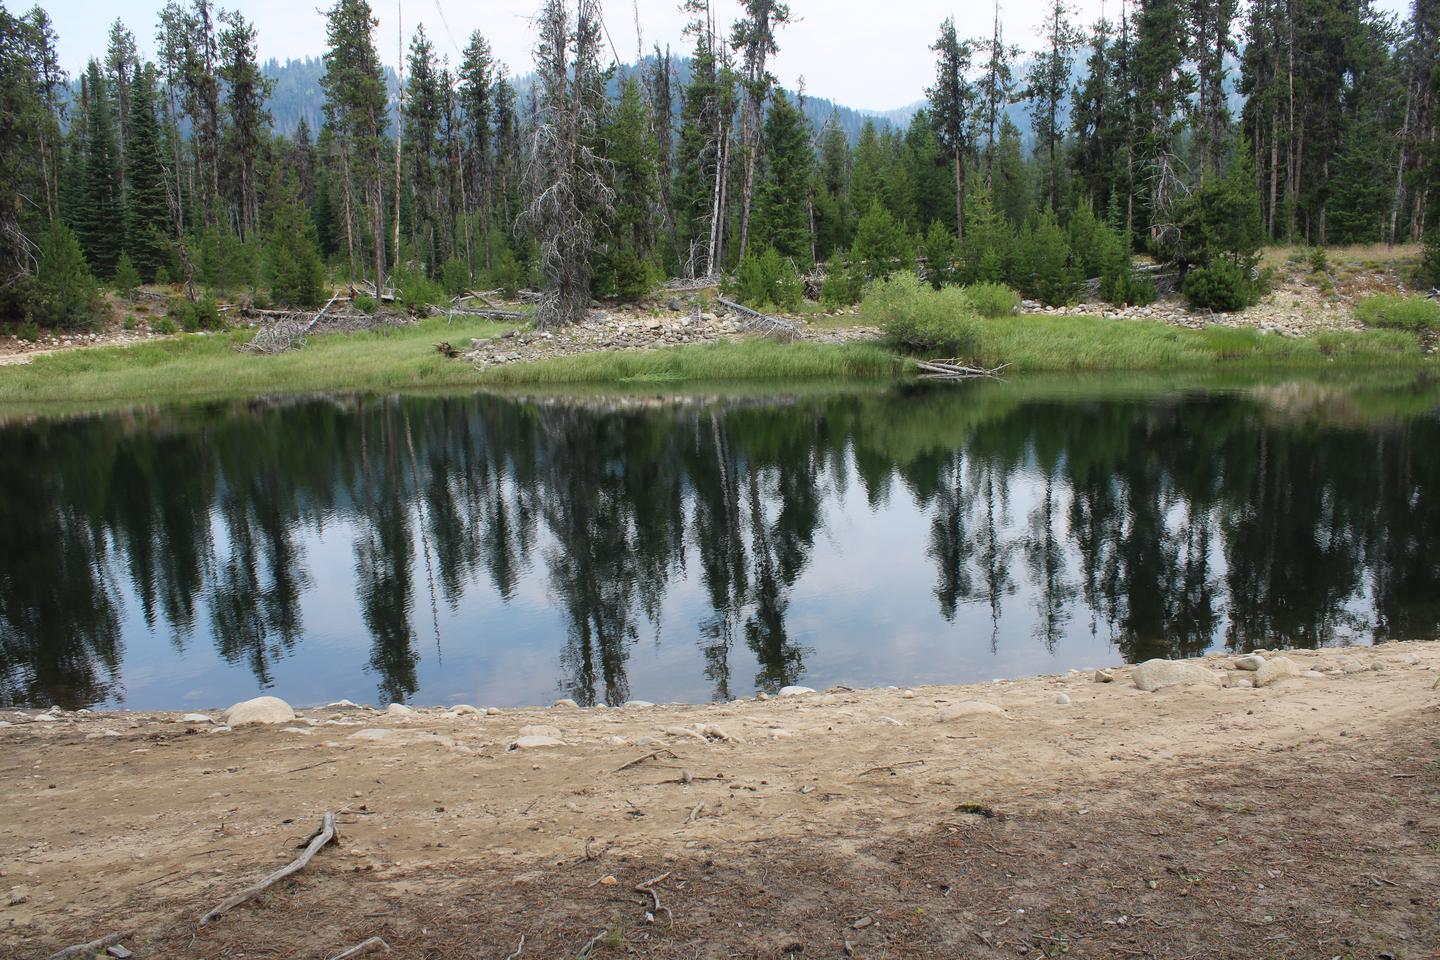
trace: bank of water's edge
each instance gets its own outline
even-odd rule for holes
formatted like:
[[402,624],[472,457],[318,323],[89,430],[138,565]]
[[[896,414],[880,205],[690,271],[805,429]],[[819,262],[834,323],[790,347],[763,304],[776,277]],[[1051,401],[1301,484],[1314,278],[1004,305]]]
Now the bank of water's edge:
[[[156,403],[311,393],[481,389],[519,386],[608,385],[657,389],[666,385],[880,379],[914,375],[909,363],[886,345],[872,342],[782,344],[760,339],[629,352],[592,352],[483,369],[442,355],[435,344],[493,336],[507,327],[487,322],[447,322],[441,317],[407,327],[314,338],[305,349],[278,356],[259,356],[240,350],[250,332],[188,336],[127,347],[74,350],[37,358],[32,364],[0,369],[0,408],[11,413],[47,413],[132,403]],[[1148,321],[1106,322],[1092,318],[1019,316],[985,323],[974,361],[989,366],[1008,364],[1007,373],[1197,372],[1300,370],[1440,369],[1440,361],[1422,354],[1415,336],[1385,331],[1333,332],[1292,339],[1231,328],[1188,330]]]

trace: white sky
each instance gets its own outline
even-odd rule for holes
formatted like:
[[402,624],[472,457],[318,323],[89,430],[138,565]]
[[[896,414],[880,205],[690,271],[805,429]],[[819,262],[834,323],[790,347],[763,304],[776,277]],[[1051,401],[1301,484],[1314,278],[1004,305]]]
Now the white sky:
[[[790,0],[792,14],[801,20],[779,34],[780,54],[772,69],[783,85],[793,88],[803,76],[808,92],[854,108],[887,110],[920,100],[933,75],[933,56],[929,50],[942,20],[953,13],[962,36],[988,34],[993,13],[989,4],[958,4],[944,0]],[[470,32],[479,28],[514,73],[529,72],[534,38],[530,20],[540,0],[373,0],[380,25],[376,38],[383,58],[393,65],[397,57],[397,11],[407,39],[421,21],[441,52],[456,62]],[[153,52],[156,17],[162,0],[50,0],[42,2],[56,23],[63,66],[77,72],[89,56],[103,54],[108,26],[117,16],[125,21],[147,56]],[[238,8],[256,23],[262,59],[314,56],[324,52],[323,0],[222,0],[220,5]],[[606,0],[604,10],[611,37],[622,60],[635,59],[637,8],[647,51],[655,41],[684,53],[688,49],[676,0]],[[1049,4],[1046,0],[1002,0],[1001,13],[1008,41],[1026,48],[1035,46],[1036,28]],[[1099,14],[1103,0],[1077,0],[1076,21],[1087,25]],[[719,22],[729,25],[739,13],[736,0],[715,0]],[[1398,12],[1408,6],[1408,0],[1376,0],[1380,8]],[[1118,18],[1119,0],[1107,0],[1106,12]]]

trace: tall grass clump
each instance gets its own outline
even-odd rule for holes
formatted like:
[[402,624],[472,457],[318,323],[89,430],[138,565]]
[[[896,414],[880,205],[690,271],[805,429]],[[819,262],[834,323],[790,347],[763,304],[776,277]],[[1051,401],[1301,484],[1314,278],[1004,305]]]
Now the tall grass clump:
[[935,290],[911,273],[899,273],[887,280],[876,282],[869,287],[861,304],[861,314],[865,321],[880,328],[894,344],[917,352],[958,357],[973,355],[979,347],[980,330],[975,308],[963,289],[951,287]]
[[1018,293],[1006,285],[998,283],[977,283],[963,288],[963,295],[974,311],[982,317],[993,319],[1014,314],[1020,303],[1020,297]]
[[1356,305],[1355,316],[1368,327],[1392,328],[1418,332],[1431,329],[1440,329],[1440,303],[1416,296],[1408,297],[1393,295],[1375,295],[1362,300]]

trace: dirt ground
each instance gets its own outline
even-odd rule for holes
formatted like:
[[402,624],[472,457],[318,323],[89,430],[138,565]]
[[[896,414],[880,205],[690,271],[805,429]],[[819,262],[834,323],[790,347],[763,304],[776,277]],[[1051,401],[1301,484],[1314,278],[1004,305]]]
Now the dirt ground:
[[[330,957],[377,935],[397,958],[850,957],[1440,958],[1440,645],[1399,645],[1289,654],[1304,673],[1258,689],[1200,684],[1142,693],[1123,669],[1107,684],[1085,673],[961,687],[825,692],[723,705],[391,713],[343,706],[303,710],[294,725],[233,729],[167,714],[0,714],[0,892],[0,957],[46,957],[63,946],[130,929],[124,944],[140,958]],[[339,845],[324,847],[303,871],[204,928],[197,920],[218,902],[292,859],[327,811],[337,813]],[[559,745],[507,750],[525,735],[557,738]],[[1212,657],[1204,665],[1236,679],[1232,657]]]

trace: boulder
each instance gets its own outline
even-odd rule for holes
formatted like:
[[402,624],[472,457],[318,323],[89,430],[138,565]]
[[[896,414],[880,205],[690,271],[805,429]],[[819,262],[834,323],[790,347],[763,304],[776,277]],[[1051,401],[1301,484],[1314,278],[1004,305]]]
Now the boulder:
[[1115,682],[1116,677],[1112,672],[1101,669],[1095,671],[1094,680],[1097,683],[1102,683],[1106,684]]
[[389,739],[397,735],[395,730],[380,728],[368,728],[349,735],[348,739],[356,740],[377,741]]
[[556,737],[535,735],[537,736],[520,736],[508,746],[510,750],[525,750],[549,748],[563,746],[564,742]]
[[768,738],[772,740],[788,739],[794,735],[788,729],[780,728],[774,728],[769,730],[767,734]]
[[939,722],[951,722],[962,719],[980,717],[1005,717],[1005,711],[997,705],[982,701],[966,701],[941,708],[938,717]]
[[1066,693],[1062,693],[1056,696],[1056,705],[1067,706],[1071,704],[1071,699]]
[[229,708],[225,713],[226,724],[232,728],[249,725],[271,725],[292,724],[295,719],[294,711],[288,703],[276,697],[265,696],[238,703]]
[[359,709],[358,705],[347,699],[343,699],[325,705],[325,709]]
[[177,722],[184,723],[196,723],[209,724],[213,722],[211,717],[205,714],[191,713],[181,717]]
[[1218,687],[1222,679],[1220,675],[1198,664],[1182,661],[1153,659],[1136,667],[1133,672],[1135,687],[1146,692],[1153,692],[1173,686],[1196,685]]
[[476,715],[481,712],[475,706],[464,704],[452,706],[450,712],[461,716],[472,715]]
[[638,700],[632,700],[624,703],[624,708],[628,709],[645,708],[655,707],[654,703],[648,701]]
[[1228,679],[1226,684],[1227,688],[1253,688],[1255,685],[1253,678],[1249,676],[1233,676]]
[[814,689],[802,686],[785,686],[779,692],[779,696],[784,697],[802,696],[816,693]]
[[1254,672],[1259,670],[1265,664],[1265,659],[1259,655],[1254,653],[1240,657],[1234,661],[1234,665],[1237,670]]
[[1268,686],[1284,678],[1298,676],[1302,672],[1300,666],[1294,661],[1286,657],[1280,656],[1270,659],[1255,673],[1255,684],[1260,687]]
[[528,725],[520,728],[517,734],[520,737],[541,737],[560,738],[561,732],[557,727],[542,725]]
[[407,716],[412,715],[416,712],[408,706],[398,703],[391,703],[386,710],[387,714],[393,716]]
[[555,700],[552,706],[556,708],[574,709],[578,709],[578,703],[572,699],[564,698]]

